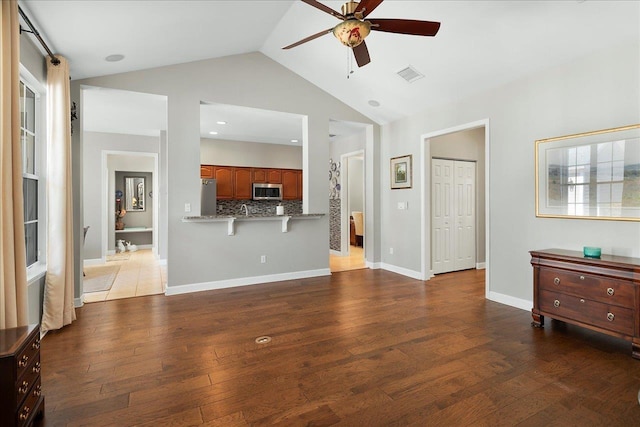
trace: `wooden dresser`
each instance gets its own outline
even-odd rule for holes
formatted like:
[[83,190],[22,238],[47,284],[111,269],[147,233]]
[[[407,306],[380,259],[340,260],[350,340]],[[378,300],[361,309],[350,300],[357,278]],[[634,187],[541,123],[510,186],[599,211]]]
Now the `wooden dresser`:
[[44,415],[44,397],[41,392],[40,335],[38,324],[22,327],[0,330],[0,397],[0,426],[27,426],[32,425],[35,419]]
[[545,316],[632,341],[632,357],[640,360],[640,259],[607,255],[603,255],[597,259],[584,257],[581,252],[557,249],[530,251],[534,286],[532,317],[534,327],[543,327]]

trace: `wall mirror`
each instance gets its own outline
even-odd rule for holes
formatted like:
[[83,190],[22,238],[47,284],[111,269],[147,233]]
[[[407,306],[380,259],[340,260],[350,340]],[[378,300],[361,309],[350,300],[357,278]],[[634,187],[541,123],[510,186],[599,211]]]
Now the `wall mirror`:
[[146,204],[145,195],[145,177],[125,177],[125,205],[127,211],[145,211]]
[[536,203],[536,217],[572,218],[640,221],[640,124],[540,140],[535,141]]

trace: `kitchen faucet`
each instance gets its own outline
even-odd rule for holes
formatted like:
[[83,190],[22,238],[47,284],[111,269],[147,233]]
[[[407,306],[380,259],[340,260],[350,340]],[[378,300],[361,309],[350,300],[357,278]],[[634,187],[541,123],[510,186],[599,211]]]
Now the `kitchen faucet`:
[[246,204],[242,204],[241,207],[241,214],[244,208],[245,214],[245,216],[249,216],[247,215],[249,214],[248,209]]

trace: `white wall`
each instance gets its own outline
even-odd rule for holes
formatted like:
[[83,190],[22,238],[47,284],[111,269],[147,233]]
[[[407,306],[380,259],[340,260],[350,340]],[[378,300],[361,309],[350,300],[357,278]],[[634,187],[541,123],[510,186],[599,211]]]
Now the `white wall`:
[[364,162],[362,157],[348,157],[348,184],[349,188],[348,193],[348,212],[359,211],[364,212]]
[[[168,177],[168,288],[184,285],[203,284],[208,287],[224,284],[242,284],[242,279],[249,277],[272,277],[293,272],[314,272],[328,270],[328,218],[291,221],[289,233],[282,233],[278,223],[258,221],[239,223],[234,236],[227,236],[227,223],[182,223],[185,204],[190,203],[192,212],[199,212],[200,118],[200,101],[213,102],[294,113],[306,116],[304,126],[309,132],[303,149],[304,189],[304,210],[309,213],[328,213],[327,173],[329,118],[373,124],[370,120],[260,53],[245,54],[89,79],[73,82],[72,97],[77,98],[78,88],[82,84],[166,95],[168,99],[167,161]],[[372,147],[380,144],[376,125],[372,132]],[[268,263],[260,264],[260,255],[267,255]],[[74,140],[74,150],[81,146],[81,141]]]
[[201,141],[201,163],[205,164],[250,167],[259,167],[293,169],[302,169],[302,147],[298,146],[240,141],[230,141],[202,138]]
[[[160,139],[156,137],[95,132],[83,132],[83,167],[82,172],[84,213],[83,211],[84,226],[90,226],[84,245],[84,260],[102,258],[103,237],[102,228],[102,220],[104,211],[113,211],[114,215],[109,215],[107,224],[108,234],[108,248],[114,249],[114,233],[115,213],[114,202],[110,199],[115,197],[115,189],[110,185],[107,200],[103,200],[103,183],[102,158],[103,152],[136,153],[159,153],[160,145]],[[148,163],[140,164],[140,157],[134,156],[130,161],[122,160],[116,165],[112,165],[111,171],[110,182],[113,180],[114,170],[125,170],[148,171],[153,171],[153,164],[149,167]]]
[[[531,308],[532,292],[532,274],[528,250],[559,247],[581,251],[583,244],[602,246],[603,252],[640,257],[640,223],[634,222],[535,218],[534,198],[534,140],[626,125],[640,122],[640,45],[635,41],[581,58],[454,104],[441,106],[392,123],[383,130],[381,168],[385,169],[382,175],[382,255],[384,263],[414,271],[421,271],[420,218],[421,170],[415,159],[420,156],[421,135],[485,119],[490,119],[489,195],[490,227],[488,234],[490,241],[488,256],[490,297],[526,308]],[[414,187],[409,190],[389,190],[389,157],[414,154]],[[409,201],[409,209],[401,211],[394,208],[398,201]],[[394,254],[390,256],[388,249],[394,247]]]

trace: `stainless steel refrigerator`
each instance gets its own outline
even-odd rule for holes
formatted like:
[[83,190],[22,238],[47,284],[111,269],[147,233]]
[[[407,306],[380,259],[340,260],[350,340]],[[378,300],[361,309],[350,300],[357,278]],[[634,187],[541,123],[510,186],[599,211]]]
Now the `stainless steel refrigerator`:
[[216,197],[217,199],[216,181],[215,179],[201,179],[201,216],[216,216]]

